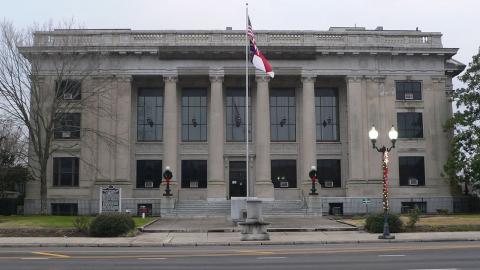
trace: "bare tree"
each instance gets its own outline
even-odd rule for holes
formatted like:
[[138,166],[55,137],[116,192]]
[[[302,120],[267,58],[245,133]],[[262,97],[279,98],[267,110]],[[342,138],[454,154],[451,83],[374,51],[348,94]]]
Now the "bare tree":
[[13,121],[0,118],[0,198],[6,198],[9,192],[14,192],[17,185],[23,184],[30,179],[30,175],[26,166],[26,158],[27,148],[20,127],[14,125]]
[[[100,103],[109,101],[102,95],[111,90],[104,86],[109,85],[108,77],[102,77],[103,83],[90,84],[88,88],[80,88],[89,79],[99,75],[99,54],[78,52],[78,48],[84,41],[73,38],[69,34],[57,35],[45,42],[38,44],[38,35],[47,31],[52,31],[52,27],[43,27],[42,32],[37,29],[17,30],[10,22],[1,22],[0,27],[0,113],[12,121],[23,126],[29,142],[29,165],[34,179],[40,181],[41,214],[47,214],[47,170],[48,162],[54,152],[67,147],[76,147],[80,142],[65,144],[55,142],[56,137],[76,135],[82,129],[82,136],[89,132],[101,136],[110,144],[122,143],[117,138],[97,130],[91,129],[74,124],[75,113],[89,111],[109,116],[113,113],[107,107]],[[62,26],[63,29],[74,31],[71,22]],[[95,164],[86,164],[96,168]]]

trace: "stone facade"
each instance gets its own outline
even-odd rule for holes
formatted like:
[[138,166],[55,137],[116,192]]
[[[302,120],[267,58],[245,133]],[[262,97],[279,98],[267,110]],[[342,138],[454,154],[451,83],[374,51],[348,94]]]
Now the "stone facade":
[[[397,112],[417,112],[423,115],[423,137],[400,139],[390,155],[390,192],[392,211],[399,212],[403,202],[427,202],[427,211],[433,211],[437,208],[451,208],[449,184],[440,176],[447,156],[449,135],[441,127],[452,113],[448,94],[452,89],[452,80],[465,66],[452,59],[458,49],[442,47],[440,32],[366,30],[362,28],[332,28],[328,31],[257,31],[257,43],[274,67],[276,78],[270,79],[250,66],[249,71],[252,137],[249,154],[250,173],[249,194],[267,200],[305,200],[311,186],[307,170],[320,159],[340,159],[341,183],[339,187],[317,187],[327,211],[330,203],[342,203],[345,213],[362,212],[361,198],[380,199],[382,188],[381,155],[372,149],[367,133],[373,124],[380,132],[378,144],[390,144],[385,134],[392,125],[397,126]],[[164,182],[159,188],[137,187],[137,160],[161,160],[163,167],[170,166],[174,174],[171,185],[174,198],[178,200],[228,200],[230,196],[230,161],[245,161],[245,142],[226,141],[226,89],[231,88],[245,88],[245,34],[241,31],[143,31],[121,30],[56,30],[36,33],[34,46],[23,49],[24,53],[43,55],[43,61],[49,62],[49,55],[66,47],[79,54],[97,54],[101,62],[95,77],[89,78],[82,83],[82,92],[101,84],[108,90],[91,102],[99,109],[95,112],[82,111],[81,128],[92,128],[116,137],[120,143],[113,144],[96,135],[83,135],[79,141],[61,140],[54,143],[65,144],[65,151],[54,153],[53,157],[75,156],[80,158],[79,185],[72,187],[53,186],[53,169],[49,172],[48,197],[51,202],[78,203],[78,214],[96,213],[98,209],[99,188],[111,184],[122,188],[122,196],[132,204],[126,208],[136,209],[136,203],[151,203],[156,214],[165,188]],[[140,89],[154,87],[163,90],[163,132],[161,141],[142,141],[137,138],[137,101]],[[203,87],[208,93],[207,139],[203,141],[186,141],[182,139],[182,89]],[[270,102],[271,89],[293,88],[295,98],[294,141],[271,141]],[[334,88],[338,94],[337,112],[338,140],[318,141],[315,90],[321,88]],[[399,159],[403,156],[424,156],[424,186],[399,185]],[[207,160],[207,188],[182,188],[182,160]],[[271,160],[288,160],[296,161],[296,188],[273,188]],[[397,100],[397,81],[415,81],[421,83],[421,100]],[[27,185],[26,213],[38,212],[39,182],[32,182]],[[53,86],[45,70],[45,85],[46,91]]]

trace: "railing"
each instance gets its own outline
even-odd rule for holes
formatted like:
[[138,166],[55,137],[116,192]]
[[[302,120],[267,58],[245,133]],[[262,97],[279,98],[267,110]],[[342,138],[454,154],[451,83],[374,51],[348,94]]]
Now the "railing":
[[[35,46],[145,46],[153,45],[160,46],[178,46],[199,45],[222,46],[235,46],[242,45],[245,41],[245,35],[243,31],[143,31],[121,30],[56,30],[48,32],[36,32],[35,37]],[[435,33],[412,31],[295,31],[258,31],[256,34],[257,42],[265,46],[282,46],[286,45],[303,46],[377,46],[402,47],[442,48],[440,33]]]

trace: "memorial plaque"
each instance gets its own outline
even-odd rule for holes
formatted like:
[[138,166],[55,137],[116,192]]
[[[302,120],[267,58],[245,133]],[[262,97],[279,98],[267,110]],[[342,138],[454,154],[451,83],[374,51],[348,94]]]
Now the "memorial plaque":
[[101,188],[100,193],[100,213],[105,213],[120,212],[121,210],[121,190],[122,189],[111,186],[105,188]]

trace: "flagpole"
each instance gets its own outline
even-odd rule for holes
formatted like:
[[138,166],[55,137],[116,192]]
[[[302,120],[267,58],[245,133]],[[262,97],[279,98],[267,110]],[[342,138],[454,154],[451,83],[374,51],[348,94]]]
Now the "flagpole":
[[248,115],[249,107],[248,96],[249,91],[248,78],[248,51],[249,53],[248,47],[249,43],[248,36],[248,3],[246,3],[246,11],[245,44],[245,55],[246,85],[246,102],[245,100],[246,106],[246,196],[249,197],[249,142],[249,113]]

